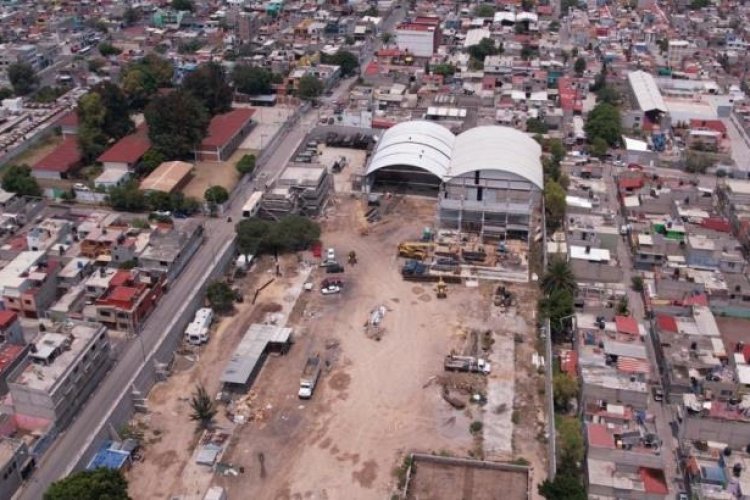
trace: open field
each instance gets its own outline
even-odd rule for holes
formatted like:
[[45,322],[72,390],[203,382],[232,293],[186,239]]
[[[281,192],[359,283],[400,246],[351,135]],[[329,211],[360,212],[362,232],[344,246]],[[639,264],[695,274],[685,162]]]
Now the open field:
[[239,180],[239,174],[234,166],[244,154],[253,153],[246,150],[238,149],[232,156],[225,161],[220,162],[208,161],[200,161],[195,164],[194,176],[183,190],[185,196],[193,197],[202,201],[207,188],[217,185],[225,187],[230,193]]

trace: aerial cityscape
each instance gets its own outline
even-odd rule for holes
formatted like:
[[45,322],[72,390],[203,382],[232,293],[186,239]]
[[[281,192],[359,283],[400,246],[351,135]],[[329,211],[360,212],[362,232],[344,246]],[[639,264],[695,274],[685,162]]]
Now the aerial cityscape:
[[162,499],[167,500],[523,500],[723,500],[750,497],[750,378],[750,26],[750,5],[732,0],[101,0],[1,0],[0,5],[0,500]]

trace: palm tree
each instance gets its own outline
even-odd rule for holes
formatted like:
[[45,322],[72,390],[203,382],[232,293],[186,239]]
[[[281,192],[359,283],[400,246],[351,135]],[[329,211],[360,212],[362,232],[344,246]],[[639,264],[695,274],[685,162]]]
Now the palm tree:
[[541,287],[545,294],[549,295],[556,290],[564,290],[572,293],[576,291],[577,287],[575,276],[572,271],[568,262],[561,258],[553,258],[549,264],[547,270],[541,281]]
[[192,409],[192,412],[190,416],[191,420],[199,422],[199,429],[207,429],[212,423],[217,411],[213,401],[203,385],[198,385],[191,399],[190,405]]

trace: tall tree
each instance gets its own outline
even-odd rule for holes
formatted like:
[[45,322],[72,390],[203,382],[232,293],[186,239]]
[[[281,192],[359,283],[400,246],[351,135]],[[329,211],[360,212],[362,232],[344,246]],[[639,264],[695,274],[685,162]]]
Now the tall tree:
[[229,285],[222,281],[215,281],[208,285],[206,292],[207,299],[211,307],[218,313],[227,313],[232,311],[234,302],[234,293]]
[[105,115],[102,127],[104,133],[110,140],[117,140],[125,136],[133,130],[134,124],[129,115],[129,108],[127,99],[120,87],[109,82],[103,82],[92,88],[92,92],[99,94],[105,109]]
[[209,116],[202,104],[188,92],[177,90],[165,95],[155,97],[145,109],[145,118],[149,128],[149,136],[153,148],[168,158],[190,158],[196,148],[200,143],[206,133],[209,121]]
[[574,65],[574,70],[575,72],[579,77],[582,76],[585,71],[587,66],[586,61],[583,57],[578,57],[575,62]]
[[99,500],[103,499],[110,500],[130,500],[127,491],[127,482],[120,471],[107,468],[100,468],[95,470],[78,472],[54,482],[44,494],[44,500]]
[[566,211],[566,193],[562,186],[555,180],[549,179],[545,183],[544,196],[547,228],[551,231],[555,231],[560,228],[563,224]]
[[593,142],[598,136],[604,140],[611,146],[617,145],[620,141],[622,133],[622,128],[620,114],[618,108],[606,102],[599,102],[588,115],[584,128],[589,142]]
[[10,65],[7,69],[7,75],[10,82],[16,95],[23,96],[31,92],[38,82],[38,78],[32,66],[26,63],[18,62]]
[[541,281],[541,288],[546,294],[550,294],[556,290],[564,290],[572,293],[577,290],[577,285],[575,276],[568,262],[562,258],[556,257],[551,260]]
[[204,198],[207,202],[219,205],[225,202],[229,199],[229,194],[227,190],[223,186],[215,185],[210,187],[206,190],[204,194]]
[[215,62],[209,62],[201,65],[184,79],[183,84],[183,89],[189,92],[195,97],[202,102],[207,111],[213,116],[230,110],[233,96],[233,92],[226,79],[225,72],[221,65]]
[[199,423],[199,428],[204,429],[209,428],[212,423],[217,411],[213,400],[203,385],[198,385],[195,392],[192,397],[190,403],[192,411],[190,418]]
[[31,169],[25,165],[12,165],[7,167],[2,177],[2,189],[22,196],[41,196],[42,192],[36,180],[31,173]]
[[322,82],[316,77],[312,75],[304,75],[299,79],[298,86],[298,96],[304,100],[314,100],[321,95],[323,88]]
[[272,73],[266,69],[245,64],[239,64],[234,67],[232,74],[232,80],[237,91],[243,93],[251,95],[266,94],[271,93]]
[[110,141],[117,140],[126,135],[133,129],[133,123],[129,116],[127,100],[123,92],[115,85],[109,82],[104,82],[92,88],[90,92],[79,98],[77,110],[79,121],[78,141],[85,160],[92,161],[105,150]]
[[356,55],[346,50],[340,50],[330,56],[325,55],[321,58],[321,62],[325,64],[332,64],[340,66],[342,76],[347,77],[356,74],[359,67],[359,61]]
[[172,8],[177,11],[194,11],[194,6],[191,0],[172,0],[171,5]]
[[141,110],[156,93],[158,89],[171,86],[174,70],[172,63],[156,54],[152,53],[128,65],[124,70],[121,78],[123,89],[132,107]]

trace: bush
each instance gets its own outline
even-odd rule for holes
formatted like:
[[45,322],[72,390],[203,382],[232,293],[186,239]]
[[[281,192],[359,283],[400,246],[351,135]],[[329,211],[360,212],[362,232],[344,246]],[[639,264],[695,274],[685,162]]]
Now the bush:
[[222,281],[215,281],[208,286],[206,292],[207,300],[214,311],[221,314],[231,312],[234,306],[234,292],[228,284]]
[[480,421],[473,421],[470,425],[469,429],[471,433],[471,434],[475,435],[481,432],[483,428],[483,423]]
[[632,276],[631,281],[632,289],[637,292],[643,292],[644,288],[644,281],[642,277],[640,276]]
[[255,155],[251,154],[246,154],[236,163],[235,167],[238,172],[242,175],[251,174],[255,169],[256,163],[256,159]]

